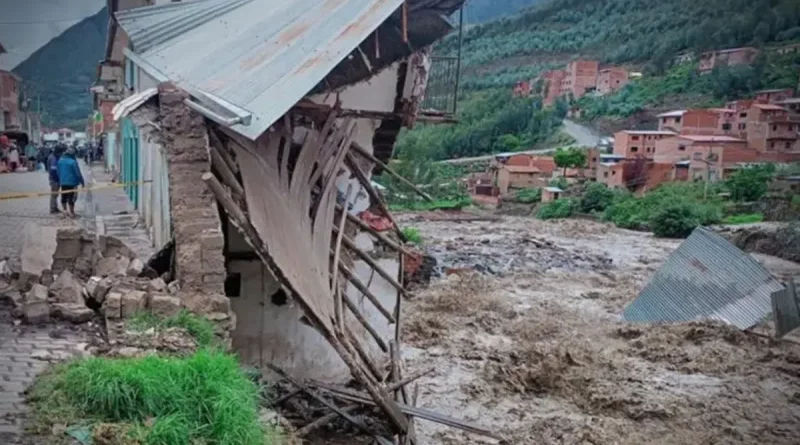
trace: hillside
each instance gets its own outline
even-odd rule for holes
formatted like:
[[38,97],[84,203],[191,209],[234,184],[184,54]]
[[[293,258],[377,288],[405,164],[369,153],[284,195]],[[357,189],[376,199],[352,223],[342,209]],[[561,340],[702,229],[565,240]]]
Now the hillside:
[[87,118],[92,109],[91,97],[88,89],[94,80],[97,63],[102,60],[107,30],[108,12],[104,7],[100,12],[79,22],[39,49],[13,70],[25,80],[28,96],[41,95],[41,103],[44,114],[44,123],[48,126],[57,126]]
[[513,14],[523,9],[536,4],[542,0],[468,0],[464,8],[464,14],[465,22],[469,24],[474,24],[483,23]]
[[[674,0],[659,2],[648,0],[549,0],[513,16],[472,27],[465,32],[462,51],[465,72],[469,74],[465,82],[466,89],[496,86],[498,82],[487,82],[501,76],[503,84],[510,84],[546,67],[547,62],[556,63],[577,55],[592,56],[609,63],[639,63],[664,67],[675,53],[688,49],[699,50],[763,44],[800,38],[800,2],[793,0]],[[452,36],[437,48],[437,53],[455,54],[457,40]]]

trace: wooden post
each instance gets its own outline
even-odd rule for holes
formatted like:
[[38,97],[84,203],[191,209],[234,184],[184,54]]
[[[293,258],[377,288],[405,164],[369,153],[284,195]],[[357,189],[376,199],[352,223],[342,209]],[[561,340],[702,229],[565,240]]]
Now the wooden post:
[[434,201],[431,197],[414,184],[394,171],[371,153],[370,153],[363,148],[356,144],[352,144],[351,148],[362,156],[374,163],[380,167],[393,177],[408,186],[419,195],[430,202]]

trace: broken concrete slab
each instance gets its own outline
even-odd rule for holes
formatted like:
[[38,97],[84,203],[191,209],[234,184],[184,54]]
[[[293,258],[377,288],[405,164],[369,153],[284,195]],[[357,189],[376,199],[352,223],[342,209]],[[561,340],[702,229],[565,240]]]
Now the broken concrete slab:
[[121,256],[129,259],[134,257],[133,251],[122,241],[118,238],[108,235],[99,235],[97,241],[97,249],[99,254],[104,258]]
[[156,294],[150,296],[150,311],[155,315],[164,317],[168,317],[176,315],[181,311],[182,305],[180,298],[172,296],[160,294]]
[[98,260],[94,267],[93,274],[95,276],[103,277],[114,276],[126,276],[130,262],[129,258],[120,254],[115,254],[111,256],[106,256]]
[[113,280],[109,278],[101,278],[94,287],[92,292],[90,292],[90,298],[99,304],[101,304],[104,302],[107,295],[113,286],[114,284]]
[[27,223],[23,232],[23,245],[21,255],[21,265],[20,278],[18,282],[20,289],[24,291],[29,290],[34,283],[38,283],[44,271],[52,270],[53,258],[57,245],[57,228],[53,227],[47,227],[34,223]]
[[50,307],[50,313],[52,317],[57,318],[77,324],[88,322],[92,319],[94,312],[83,304],[75,303],[53,303]]
[[133,258],[130,262],[126,271],[127,276],[132,277],[137,277],[141,275],[143,271],[144,267],[144,263],[139,258]]
[[48,289],[42,285],[37,283],[32,285],[30,290],[26,293],[22,307],[22,314],[25,321],[30,324],[38,324],[47,322],[50,318],[50,310],[48,304]]
[[122,296],[122,309],[121,313],[123,318],[129,318],[140,312],[147,310],[148,295],[145,291],[133,290]]
[[83,286],[81,284],[73,275],[70,271],[64,270],[50,287],[51,300],[55,303],[66,303],[83,304],[82,290]]

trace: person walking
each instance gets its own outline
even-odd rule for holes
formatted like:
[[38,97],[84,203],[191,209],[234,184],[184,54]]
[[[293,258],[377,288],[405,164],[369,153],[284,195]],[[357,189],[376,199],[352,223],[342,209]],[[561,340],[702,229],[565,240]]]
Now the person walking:
[[61,193],[61,199],[62,207],[69,217],[73,218],[77,216],[75,212],[75,204],[77,197],[77,187],[85,185],[76,156],[76,150],[70,147],[58,161],[57,166],[57,170]]
[[58,195],[57,193],[60,189],[60,185],[58,171],[58,163],[61,152],[60,147],[56,146],[52,151],[46,161],[46,168],[48,172],[51,193],[50,198],[50,214],[56,214],[60,213],[58,206]]
[[8,153],[8,162],[10,171],[15,172],[20,166],[20,156],[18,147],[14,144],[12,144]]
[[33,142],[29,142],[24,149],[25,161],[28,171],[35,171],[37,166],[38,150],[37,146]]

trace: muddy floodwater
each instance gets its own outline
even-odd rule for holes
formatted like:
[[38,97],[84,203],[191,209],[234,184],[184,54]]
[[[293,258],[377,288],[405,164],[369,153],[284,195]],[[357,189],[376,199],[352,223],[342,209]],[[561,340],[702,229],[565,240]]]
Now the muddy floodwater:
[[[800,346],[795,336],[780,342],[715,323],[699,322],[667,326],[633,325],[622,322],[619,315],[679,243],[590,221],[572,220],[549,222],[508,216],[494,221],[434,221],[412,214],[399,215],[398,224],[418,228],[427,247],[451,274],[434,280],[406,303],[403,339],[409,372],[435,366],[436,372],[420,380],[420,405],[491,428],[513,444],[561,445],[582,444],[800,444]],[[416,427],[422,443],[437,445],[497,443],[486,439],[420,420]],[[799,265],[757,254],[756,258],[778,277],[800,274]]]

